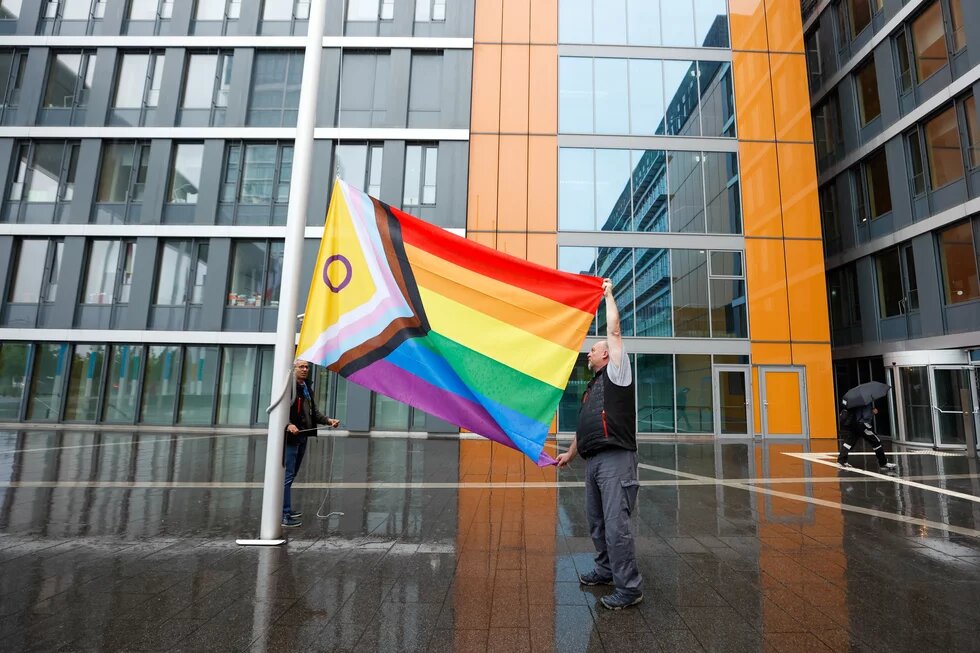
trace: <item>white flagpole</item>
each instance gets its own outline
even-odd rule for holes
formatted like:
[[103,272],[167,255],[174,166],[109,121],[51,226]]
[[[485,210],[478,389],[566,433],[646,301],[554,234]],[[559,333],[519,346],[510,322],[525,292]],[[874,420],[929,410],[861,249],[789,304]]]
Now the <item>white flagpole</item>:
[[[238,544],[275,545],[283,543],[281,526],[284,474],[283,459],[284,429],[288,422],[289,400],[282,400],[285,384],[293,383],[292,370],[295,354],[296,330],[299,281],[311,175],[314,132],[326,9],[326,0],[313,0],[310,9],[292,167],[284,249],[273,371],[272,401],[280,400],[269,416],[269,422],[261,520],[259,540],[238,540]],[[329,175],[322,182],[329,183],[333,177]]]

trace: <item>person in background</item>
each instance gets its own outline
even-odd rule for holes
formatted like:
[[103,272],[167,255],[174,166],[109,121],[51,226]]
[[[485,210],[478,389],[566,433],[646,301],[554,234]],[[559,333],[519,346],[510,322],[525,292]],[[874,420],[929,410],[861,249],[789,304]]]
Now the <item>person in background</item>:
[[282,527],[300,527],[302,513],[292,509],[291,496],[291,487],[302,463],[306,450],[308,437],[316,435],[317,423],[334,428],[340,425],[339,420],[325,416],[317,409],[308,379],[310,371],[310,363],[299,359],[294,365],[294,376],[296,383],[295,399],[290,407],[289,422],[286,427],[284,454],[284,464],[285,468]]
[[842,468],[848,468],[852,467],[848,462],[848,454],[859,438],[863,438],[871,445],[876,457],[880,470],[886,472],[894,472],[897,468],[897,464],[888,462],[883,450],[882,442],[874,430],[873,423],[874,415],[879,412],[871,403],[867,405],[851,408],[844,405],[840,415],[840,429],[844,438],[837,461]]

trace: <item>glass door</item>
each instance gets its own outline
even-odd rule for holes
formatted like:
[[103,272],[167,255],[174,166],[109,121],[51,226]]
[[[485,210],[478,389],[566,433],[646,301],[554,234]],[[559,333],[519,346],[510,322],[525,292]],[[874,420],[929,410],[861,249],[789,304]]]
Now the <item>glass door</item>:
[[930,389],[928,368],[924,366],[906,367],[898,367],[898,377],[899,383],[895,390],[900,393],[901,404],[902,432],[905,440],[909,442],[934,445],[934,437],[931,394]]
[[718,407],[715,416],[714,432],[719,435],[738,436],[748,436],[752,434],[751,394],[750,387],[750,368],[746,366],[714,366],[714,405]]
[[933,403],[935,415],[936,445],[940,447],[952,447],[965,446],[968,432],[975,439],[977,424],[977,393],[974,376],[969,367],[933,367],[934,399]]

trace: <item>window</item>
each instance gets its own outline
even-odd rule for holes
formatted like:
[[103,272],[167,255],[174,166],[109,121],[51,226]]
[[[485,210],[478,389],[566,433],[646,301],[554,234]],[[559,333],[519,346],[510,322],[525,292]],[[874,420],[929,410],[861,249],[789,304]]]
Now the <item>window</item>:
[[857,174],[859,218],[863,222],[869,219],[875,219],[891,211],[892,207],[885,150],[882,148],[867,158],[861,165],[859,174]]
[[899,248],[893,248],[878,254],[875,258],[876,265],[879,315],[882,319],[904,314],[905,296],[902,279],[902,269]]
[[140,408],[140,421],[145,423],[168,424],[173,423],[177,386],[174,381],[177,377],[181,356],[180,346],[148,346],[145,364],[142,404]]
[[60,124],[78,124],[85,116],[84,110],[75,114],[75,109],[83,109],[87,107],[95,73],[96,55],[92,52],[54,53],[50,60],[47,82],[42,103],[42,122]]
[[259,143],[232,144],[227,149],[225,172],[220,201],[229,203],[256,204],[287,203],[288,199],[293,150],[293,146]]
[[406,149],[405,177],[403,199],[403,206],[411,206],[432,205],[436,204],[437,163],[438,147],[434,145],[409,145]]
[[692,47],[728,47],[727,0],[621,0],[612,3],[607,0],[564,0],[558,3],[559,15],[559,43],[568,43]]
[[73,351],[70,361],[70,368],[64,416],[65,421],[86,421],[93,422],[98,418],[99,392],[101,386],[107,345],[77,344],[72,347]]
[[40,302],[53,302],[56,297],[64,245],[63,240],[55,240],[23,239],[18,243],[12,268],[13,272],[7,298],[8,303],[23,303],[36,304]]
[[86,23],[91,19],[103,19],[107,0],[48,0],[44,5],[41,29],[41,33],[66,33],[64,22],[75,23]]
[[335,170],[337,176],[357,188],[362,189],[373,197],[379,197],[381,188],[381,175],[383,155],[383,146],[379,144],[349,144],[341,143],[336,146],[335,153]]
[[833,181],[819,189],[819,201],[823,231],[823,238],[827,256],[841,250],[841,232],[839,218],[839,208],[836,181]]
[[895,36],[895,49],[899,74],[899,81],[900,91],[904,94],[911,90],[913,81],[912,74],[910,49],[907,30],[903,29]]
[[839,97],[835,89],[829,95],[826,101],[819,106],[814,112],[814,134],[819,166],[824,167],[837,160],[842,155],[843,136]]
[[214,21],[237,20],[240,16],[241,0],[197,0],[196,10],[194,16],[196,21]]
[[671,253],[671,266],[673,322],[675,337],[710,337],[710,323],[708,289],[708,275],[707,254],[704,250],[673,249]]
[[171,167],[167,198],[168,202],[174,203],[197,204],[204,147],[204,143],[180,143],[175,146]]
[[76,173],[79,147],[77,142],[40,141],[22,142],[18,153],[17,166],[10,186],[9,201],[35,203],[66,203],[72,200]]
[[130,0],[130,4],[128,18],[131,21],[147,21],[168,20],[172,17],[174,4],[174,0]]
[[931,184],[933,189],[937,189],[964,176],[964,168],[956,112],[954,107],[950,107],[945,111],[927,121],[923,127],[925,146],[929,167]]
[[[246,425],[250,424],[252,415],[255,409],[253,395],[256,389],[257,348],[253,347],[223,347],[222,351],[217,414],[217,423],[223,425],[233,424]],[[268,397],[260,394],[259,401],[266,401]],[[321,410],[325,409],[326,405],[320,405]]]
[[90,244],[82,297],[79,303],[101,305],[114,303],[119,304],[128,303],[131,289],[136,249],[136,242],[131,240],[92,240]]
[[18,20],[21,9],[22,0],[0,0],[0,20]]
[[11,421],[17,421],[20,417],[21,407],[23,399],[25,386],[29,370],[28,361],[31,348],[31,344],[8,341],[0,344],[0,419]]
[[27,420],[51,421],[58,419],[62,403],[65,375],[69,367],[68,362],[69,345],[65,343],[41,343],[35,346],[35,356],[27,409]]
[[822,66],[820,46],[820,30],[818,26],[806,36],[805,47],[807,64],[810,86],[811,89],[816,89],[820,84],[822,80]]
[[222,51],[215,53],[193,53],[189,55],[185,74],[181,108],[178,118],[180,126],[224,126],[233,66],[233,56],[231,52]]
[[235,241],[227,305],[231,307],[257,308],[266,306],[277,307],[279,299],[284,245],[283,241]]
[[262,51],[255,55],[246,125],[253,126],[294,127],[297,119],[303,64],[303,54],[299,51]]
[[948,62],[948,55],[945,37],[945,32],[940,3],[936,0],[931,6],[924,11],[913,21],[911,26],[913,53],[915,61],[917,80],[921,82],[928,78],[936,72],[946,66]]
[[882,8],[883,4],[883,0],[843,0],[838,7],[839,12],[845,11],[845,6],[848,19],[848,23],[850,30],[850,38],[853,39],[858,35],[871,23],[873,15],[879,12]]
[[415,22],[444,21],[446,14],[446,0],[416,0]]
[[209,249],[209,243],[190,240],[167,240],[161,242],[159,252],[154,305],[181,306],[185,304],[202,305],[204,285],[206,280]]
[[181,383],[177,415],[177,422],[181,424],[203,425],[212,423],[214,395],[216,384],[219,353],[217,346],[187,346],[184,350],[184,357],[182,366]]
[[857,280],[856,267],[852,264],[828,271],[830,314],[832,328],[836,331],[843,328],[855,326],[861,324],[861,315]]
[[709,284],[711,335],[716,338],[728,337],[733,338],[744,338],[748,336],[745,286],[742,253],[738,251],[711,251],[709,261]]
[[150,145],[145,143],[137,142],[135,143],[110,143],[104,146],[99,177],[96,200],[100,203],[125,203],[142,202],[145,187]]
[[110,347],[109,362],[109,370],[104,397],[102,419],[107,422],[126,422],[131,423],[135,421],[143,354],[143,346],[127,344],[114,345]]
[[921,140],[921,135],[917,129],[907,136],[909,163],[910,161],[911,182],[913,193],[916,197],[922,194],[927,190],[926,179],[926,167]]
[[158,104],[164,64],[164,53],[127,53],[121,55],[110,123],[133,126],[145,125],[148,117]]
[[967,135],[968,156],[967,158],[970,169],[974,169],[980,165],[980,125],[978,125],[978,118],[976,101],[974,95],[970,95],[963,102],[963,108],[965,115],[965,120]]
[[263,7],[262,21],[280,21],[309,20],[310,0],[265,0]]
[[384,126],[387,115],[387,91],[389,84],[390,56],[388,52],[373,52],[345,51],[343,55],[338,126],[359,127]]
[[940,232],[939,239],[946,304],[956,304],[980,298],[980,277],[978,277],[978,263],[972,224],[966,221]]
[[0,51],[0,124],[10,124],[15,120],[19,104],[27,57],[27,52],[12,50]]
[[857,70],[854,75],[858,99],[859,116],[861,125],[865,126],[880,115],[881,111],[875,63],[873,56]]
[[962,0],[949,0],[950,12],[950,20],[952,31],[953,53],[961,51],[966,45],[966,35],[964,19],[962,9]]
[[380,20],[393,20],[394,0],[360,0],[348,0],[347,7],[347,22],[374,22]]

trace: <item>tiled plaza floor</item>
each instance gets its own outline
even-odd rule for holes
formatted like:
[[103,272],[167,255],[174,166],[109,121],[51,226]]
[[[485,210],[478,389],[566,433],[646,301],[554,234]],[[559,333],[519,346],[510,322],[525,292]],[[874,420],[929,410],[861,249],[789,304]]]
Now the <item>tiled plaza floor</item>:
[[[289,543],[279,548],[238,548],[234,539],[258,535],[264,435],[39,431],[0,431],[0,650],[7,651],[745,651],[980,651],[980,471],[966,456],[902,449],[891,454],[900,467],[896,478],[880,477],[870,456],[853,456],[857,471],[839,471],[805,443],[721,442],[702,439],[644,441],[639,449],[641,489],[635,524],[638,561],[645,578],[645,600],[639,607],[611,614],[597,603],[605,588],[580,588],[576,573],[590,570],[592,546],[585,523],[581,460],[566,471],[540,470],[510,451],[479,440],[332,437],[312,440],[296,489],[305,524],[288,532]],[[317,519],[317,510],[344,512],[340,517]],[[813,443],[824,452],[835,443]]]

